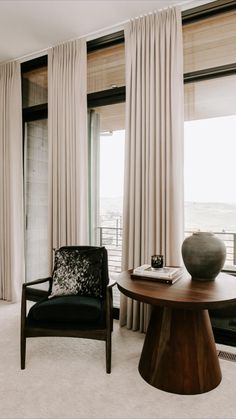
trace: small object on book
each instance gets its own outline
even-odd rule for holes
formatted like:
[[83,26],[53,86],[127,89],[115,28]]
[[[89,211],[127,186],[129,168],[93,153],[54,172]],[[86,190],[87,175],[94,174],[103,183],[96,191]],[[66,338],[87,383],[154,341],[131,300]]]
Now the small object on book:
[[164,256],[162,255],[152,255],[151,258],[151,267],[154,269],[163,268],[164,262]]
[[157,269],[153,269],[150,265],[145,264],[137,268],[135,268],[131,274],[132,279],[144,279],[148,279],[169,284],[172,284],[182,277],[183,273],[183,268],[181,267],[165,267]]

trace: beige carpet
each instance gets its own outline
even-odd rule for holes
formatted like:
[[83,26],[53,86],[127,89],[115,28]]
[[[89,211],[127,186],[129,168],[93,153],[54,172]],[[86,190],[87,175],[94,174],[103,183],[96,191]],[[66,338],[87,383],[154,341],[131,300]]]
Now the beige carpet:
[[[112,372],[109,376],[105,372],[105,354],[103,342],[79,339],[59,338],[37,338],[28,340],[27,349],[26,370],[20,371],[19,338],[19,304],[0,303],[0,418],[37,419],[46,418],[71,419],[75,418],[88,419],[92,418],[103,419],[153,418],[158,419],[236,419],[236,363],[224,360],[220,360],[223,376],[220,386],[208,393],[194,396],[181,396],[160,391],[147,384],[139,374],[137,368],[143,341],[143,335],[119,327],[116,321],[113,337],[113,353]],[[225,347],[221,345],[220,349],[236,353],[235,348]]]

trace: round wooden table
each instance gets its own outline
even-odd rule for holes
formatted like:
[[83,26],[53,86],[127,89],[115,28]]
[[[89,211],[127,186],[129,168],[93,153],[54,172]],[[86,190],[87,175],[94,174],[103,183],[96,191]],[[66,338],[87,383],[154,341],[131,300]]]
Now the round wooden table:
[[209,391],[216,387],[220,382],[222,377],[209,315],[207,309],[214,309],[236,304],[236,278],[228,274],[220,273],[214,281],[201,282],[192,280],[188,274],[172,285],[168,285],[145,279],[131,279],[131,270],[120,274],[116,281],[120,291],[132,299],[151,304],[153,308],[139,364],[139,371],[142,377],[150,384],[162,390],[179,394],[197,394]]

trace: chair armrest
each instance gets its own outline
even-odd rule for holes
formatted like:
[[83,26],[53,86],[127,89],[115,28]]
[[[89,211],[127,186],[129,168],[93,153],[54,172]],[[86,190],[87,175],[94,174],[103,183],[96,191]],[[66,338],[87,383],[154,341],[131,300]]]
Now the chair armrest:
[[110,280],[110,281],[106,288],[106,326],[108,331],[113,331],[113,295],[112,288],[116,285],[116,281],[112,280]]
[[[52,285],[52,279],[53,278],[49,277],[48,278],[44,278],[29,282],[23,284],[22,287],[22,303],[27,300],[36,302],[48,296],[50,292]],[[37,285],[48,282],[49,282],[49,285],[48,290],[45,290],[31,287]]]
[[116,285],[117,284],[116,280],[112,279],[108,282],[110,283],[106,286],[110,289]]
[[24,289],[26,290],[25,295],[26,300],[33,301],[33,302],[37,302],[48,297],[50,293],[50,287],[48,290],[44,290],[35,288],[28,287]]
[[[22,288],[21,307],[21,330],[23,331],[25,327],[26,317],[26,300],[32,301],[36,302],[45,297],[48,296],[52,283],[52,279],[53,278],[49,277],[48,278],[44,278],[29,282],[22,284]],[[49,287],[48,291],[45,290],[35,289],[29,286],[45,283],[45,282],[49,282]]]
[[23,286],[24,288],[30,286],[39,284],[44,283],[49,281],[51,285],[52,279],[52,277],[46,277],[48,278],[44,278],[29,282],[23,284]]

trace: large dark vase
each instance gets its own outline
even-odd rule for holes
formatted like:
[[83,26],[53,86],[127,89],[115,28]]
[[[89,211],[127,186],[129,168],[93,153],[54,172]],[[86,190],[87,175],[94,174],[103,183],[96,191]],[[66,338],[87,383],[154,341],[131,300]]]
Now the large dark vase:
[[182,255],[184,263],[193,280],[207,281],[212,280],[216,277],[221,270],[224,264],[226,256],[226,248],[224,242],[217,237],[213,233],[207,232],[197,232],[192,234],[192,236],[186,238],[182,245]]

